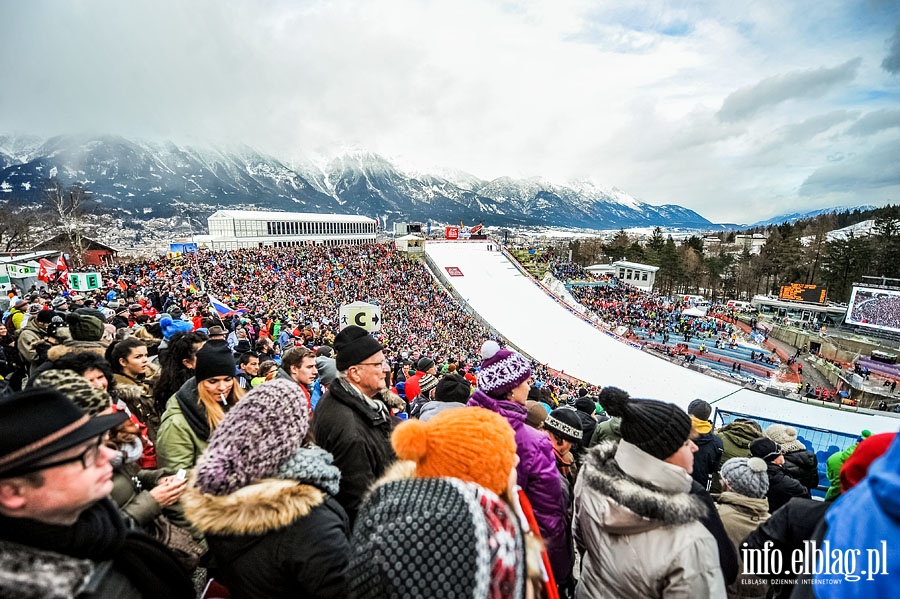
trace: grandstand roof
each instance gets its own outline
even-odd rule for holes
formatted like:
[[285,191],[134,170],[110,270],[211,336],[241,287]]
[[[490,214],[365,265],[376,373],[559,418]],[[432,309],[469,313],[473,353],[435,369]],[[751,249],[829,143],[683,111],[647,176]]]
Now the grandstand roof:
[[209,218],[215,218],[219,217],[248,220],[259,220],[263,221],[278,220],[294,220],[312,222],[351,222],[355,223],[364,222],[375,222],[375,219],[360,215],[338,214],[303,213],[271,211],[233,210],[219,210],[212,214]]

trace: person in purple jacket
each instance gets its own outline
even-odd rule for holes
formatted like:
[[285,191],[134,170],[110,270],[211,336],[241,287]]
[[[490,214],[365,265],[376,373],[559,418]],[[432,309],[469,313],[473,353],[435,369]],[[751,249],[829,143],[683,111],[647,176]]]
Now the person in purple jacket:
[[559,589],[561,598],[570,596],[574,583],[572,572],[574,561],[574,547],[569,529],[566,524],[566,499],[550,441],[546,435],[525,424],[527,409],[525,404],[530,388],[532,370],[529,360],[516,352],[501,348],[496,341],[486,341],[481,350],[482,364],[477,376],[478,387],[468,401],[468,406],[482,407],[502,415],[514,429],[519,461],[517,468],[518,483],[531,503]]

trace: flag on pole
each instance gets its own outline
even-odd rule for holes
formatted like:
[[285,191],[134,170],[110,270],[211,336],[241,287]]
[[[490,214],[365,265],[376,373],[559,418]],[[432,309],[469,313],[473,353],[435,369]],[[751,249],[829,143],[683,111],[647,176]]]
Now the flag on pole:
[[64,255],[61,254],[56,263],[57,275],[57,280],[63,287],[68,288],[68,279],[69,271]]
[[61,254],[59,258],[55,263],[44,258],[39,259],[38,280],[50,284],[54,284],[58,283],[68,288],[68,276],[69,272],[68,267],[63,256]]
[[39,261],[38,280],[49,284],[52,276],[56,275],[56,265],[47,259],[41,258]]
[[211,294],[208,294],[210,304],[218,314],[222,318],[239,314],[243,314],[247,312],[246,308],[239,307],[239,309],[233,310],[227,305],[220,300],[216,298]]

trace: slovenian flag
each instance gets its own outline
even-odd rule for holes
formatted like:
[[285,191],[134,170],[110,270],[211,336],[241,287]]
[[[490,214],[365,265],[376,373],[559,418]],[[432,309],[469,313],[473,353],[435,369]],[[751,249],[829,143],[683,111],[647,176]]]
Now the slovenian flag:
[[247,312],[247,308],[240,307],[236,310],[233,310],[221,301],[216,298],[211,294],[208,294],[210,304],[216,311],[220,317],[227,317],[240,314],[243,314]]

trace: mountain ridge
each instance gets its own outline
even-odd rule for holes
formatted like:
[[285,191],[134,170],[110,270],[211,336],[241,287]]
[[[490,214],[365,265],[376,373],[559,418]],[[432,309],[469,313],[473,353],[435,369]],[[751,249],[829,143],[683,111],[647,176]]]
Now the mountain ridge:
[[243,144],[224,149],[135,140],[116,135],[80,135],[59,135],[45,139],[29,136],[0,136],[0,205],[21,206],[37,204],[53,172],[64,186],[82,182],[98,209],[120,211],[137,219],[180,217],[188,210],[202,215],[219,209],[252,207],[299,212],[350,212],[378,218],[386,229],[396,221],[481,222],[487,225],[539,225],[601,229],[658,226],[717,230],[722,228],[689,209],[673,204],[657,206],[642,202],[614,187],[607,188],[585,181],[557,185],[538,177],[519,179],[505,176],[486,181],[463,171],[405,172],[383,156],[362,150],[345,153],[317,165],[310,161],[280,159]]

